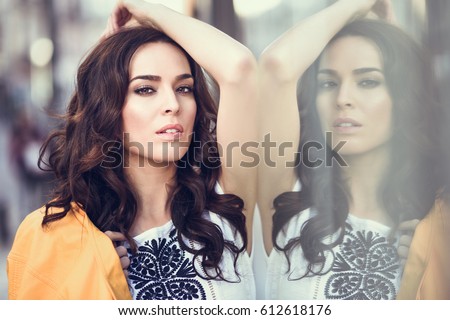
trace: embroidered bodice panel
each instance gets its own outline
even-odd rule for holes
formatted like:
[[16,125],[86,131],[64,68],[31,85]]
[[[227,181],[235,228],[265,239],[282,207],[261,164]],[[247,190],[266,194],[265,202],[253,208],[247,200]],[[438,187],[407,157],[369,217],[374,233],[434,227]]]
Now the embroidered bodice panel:
[[[346,225],[343,241],[325,254],[326,260],[323,270],[314,269],[319,275],[309,274],[303,277],[307,272],[307,262],[303,255],[302,247],[298,246],[292,251],[290,257],[291,265],[290,270],[284,253],[274,249],[269,258],[269,268],[266,286],[266,298],[271,299],[355,299],[359,300],[374,299],[395,299],[399,287],[401,276],[401,266],[397,252],[397,242],[389,241],[390,229],[386,226],[374,221],[359,218],[349,214]],[[311,216],[311,210],[306,210],[291,220],[284,234],[280,234],[278,238],[279,243],[284,245],[291,239],[298,236],[301,229],[306,220]],[[335,239],[336,235],[328,237],[325,241],[331,241]]]
[[[224,276],[228,281],[218,280],[205,280],[197,274],[195,270],[205,277],[205,271],[202,266],[199,259],[194,259],[194,255],[187,251],[182,249],[177,236],[177,231],[172,222],[168,221],[165,225],[148,230],[134,238],[138,246],[137,254],[132,254],[129,249],[130,266],[128,270],[128,281],[131,293],[134,299],[156,300],[193,300],[216,299],[253,299],[255,295],[255,288],[253,274],[249,257],[246,252],[239,255],[235,270],[233,255],[226,250],[219,265]],[[208,212],[204,214],[221,229],[226,240],[235,241],[239,247],[241,244],[239,238],[229,224],[217,215]],[[191,248],[196,248],[197,244],[184,238],[186,245]]]

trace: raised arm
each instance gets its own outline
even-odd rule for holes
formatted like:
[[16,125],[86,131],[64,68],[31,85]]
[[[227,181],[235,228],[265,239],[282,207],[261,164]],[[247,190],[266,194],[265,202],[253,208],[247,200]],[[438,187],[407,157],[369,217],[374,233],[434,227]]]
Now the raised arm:
[[[138,21],[149,21],[184,48],[218,83],[220,90],[220,97],[217,130],[217,137],[222,164],[222,173],[220,179],[220,184],[226,193],[232,193],[241,197],[245,203],[245,213],[247,217],[247,229],[251,231],[253,209],[256,201],[256,166],[246,167],[242,165],[242,161],[249,163],[252,159],[242,154],[242,148],[246,142],[257,140],[256,104],[257,84],[256,72],[257,68],[256,60],[251,52],[243,45],[212,26],[196,19],[178,13],[162,5],[148,3],[141,0],[120,1],[112,17],[112,27],[117,29],[134,19]],[[246,149],[252,152],[251,148]]]
[[364,0],[360,1],[348,0],[340,0],[332,5],[296,24],[272,43],[264,50],[259,59],[260,81],[261,114],[259,135],[261,140],[265,142],[261,152],[265,158],[258,171],[258,204],[261,214],[266,251],[269,253],[272,247],[271,238],[273,207],[273,200],[281,193],[291,191],[297,179],[293,166],[300,139],[300,122],[297,101],[297,81],[311,64],[315,61],[334,35],[348,23],[358,18],[363,17],[371,10],[377,15],[384,16],[391,12],[389,1]]

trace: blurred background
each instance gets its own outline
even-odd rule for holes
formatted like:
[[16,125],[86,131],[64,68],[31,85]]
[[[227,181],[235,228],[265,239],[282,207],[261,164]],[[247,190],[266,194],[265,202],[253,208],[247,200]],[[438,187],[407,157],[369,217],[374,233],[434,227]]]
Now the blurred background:
[[[43,205],[48,199],[52,177],[41,172],[37,167],[38,152],[43,140],[56,123],[47,116],[46,110],[59,113],[63,112],[74,87],[76,70],[83,56],[96,43],[103,30],[116,0],[62,0],[0,0],[0,299],[7,299],[6,260],[17,227],[27,214]],[[335,1],[329,0],[162,0],[149,2],[160,2],[178,11],[198,18],[215,26],[246,45],[257,57],[267,45],[299,20],[320,10]],[[450,78],[450,18],[450,0],[392,0],[399,25],[430,49],[439,83],[438,91],[442,106],[448,110],[447,102],[450,98],[450,91],[448,85]],[[444,142],[450,138],[450,125],[444,129],[442,136]],[[450,124],[450,115],[447,111],[445,121]],[[207,42],[204,50],[208,50]]]

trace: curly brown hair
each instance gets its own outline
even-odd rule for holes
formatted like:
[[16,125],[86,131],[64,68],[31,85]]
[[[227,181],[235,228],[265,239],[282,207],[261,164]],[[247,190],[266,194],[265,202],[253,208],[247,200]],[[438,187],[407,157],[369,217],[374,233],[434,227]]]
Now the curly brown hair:
[[[212,97],[203,70],[179,45],[163,33],[149,26],[142,26],[122,30],[98,43],[82,62],[78,70],[76,88],[63,119],[63,127],[50,135],[42,147],[39,162],[42,169],[46,165],[56,176],[56,185],[51,200],[46,205],[46,213],[42,223],[43,227],[68,215],[74,203],[85,211],[96,227],[103,231],[110,230],[123,232],[134,252],[137,246],[128,232],[136,216],[137,202],[132,187],[125,178],[118,150],[123,150],[121,115],[129,83],[129,67],[132,56],[141,45],[152,42],[163,42],[171,44],[183,51],[188,60],[194,80],[194,94],[197,107],[193,137],[187,153],[178,161],[175,187],[170,191],[169,200],[173,224],[176,228],[180,246],[185,250],[194,254],[194,259],[199,257],[208,279],[224,279],[219,263],[225,250],[230,250],[234,255],[235,266],[238,255],[245,250],[247,243],[242,199],[233,194],[219,194],[214,190],[220,174],[220,161],[215,134],[216,130],[217,106]],[[225,240],[222,231],[212,222],[205,218],[204,211],[214,212],[228,221],[243,240],[241,246]],[[188,246],[181,239],[193,240],[200,244],[196,250]],[[43,159],[47,150],[50,155],[47,162]],[[59,209],[50,211],[51,207]]]

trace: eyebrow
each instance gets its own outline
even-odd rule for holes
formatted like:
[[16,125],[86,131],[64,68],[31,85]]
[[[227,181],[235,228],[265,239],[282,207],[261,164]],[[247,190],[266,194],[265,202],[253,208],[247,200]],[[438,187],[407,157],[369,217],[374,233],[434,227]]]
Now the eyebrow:
[[[161,77],[156,75],[140,75],[135,77],[134,77],[129,81],[130,83],[135,80],[142,79],[142,80],[157,81],[161,81]],[[175,77],[177,78],[175,78],[177,81],[187,79],[192,78],[194,77],[190,74],[186,74],[188,73],[184,74],[182,74]]]
[[[380,69],[378,68],[368,67],[366,68],[359,68],[352,71],[352,73],[356,75],[372,72],[377,72],[382,73],[384,72]],[[329,69],[322,69],[317,72],[320,74],[337,75],[337,73],[335,70]]]

